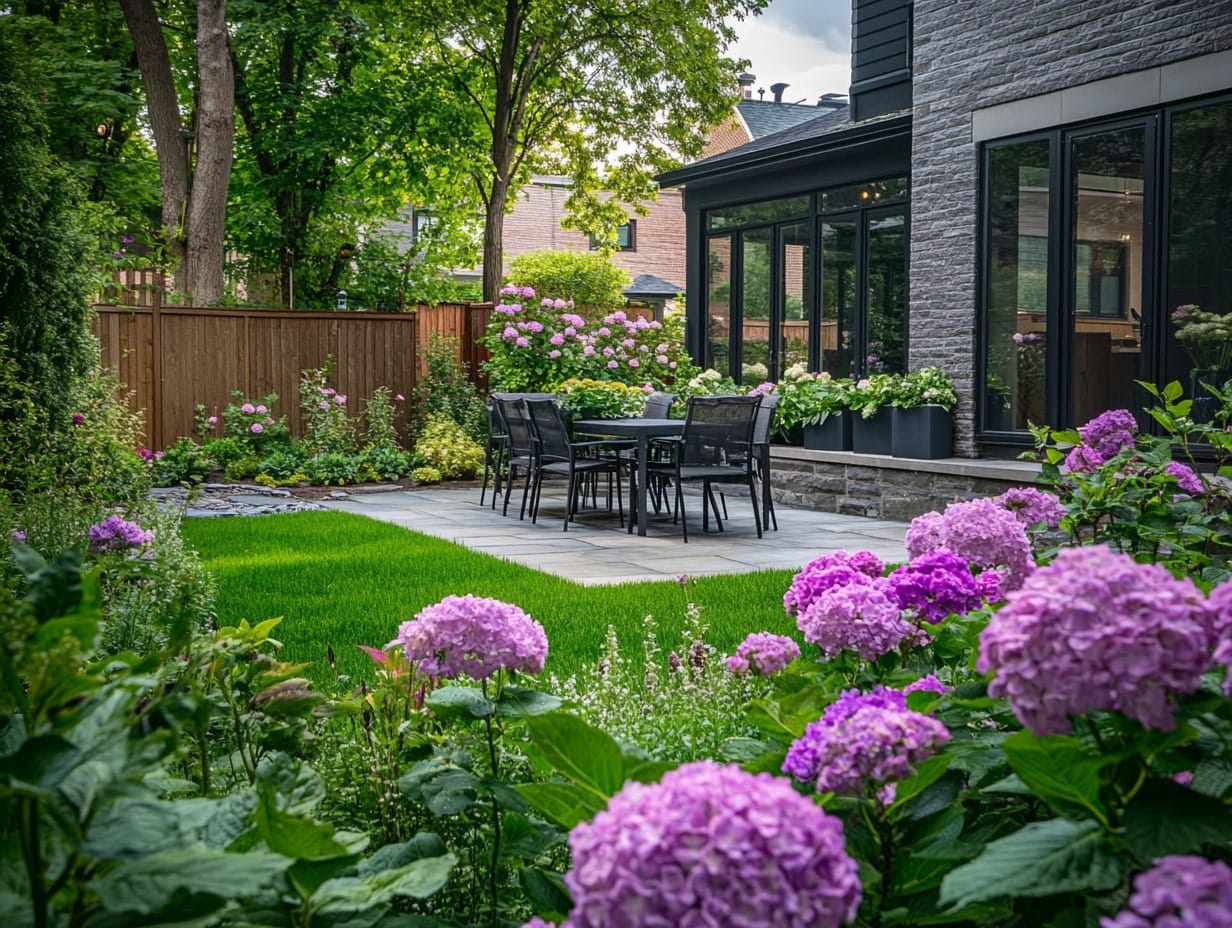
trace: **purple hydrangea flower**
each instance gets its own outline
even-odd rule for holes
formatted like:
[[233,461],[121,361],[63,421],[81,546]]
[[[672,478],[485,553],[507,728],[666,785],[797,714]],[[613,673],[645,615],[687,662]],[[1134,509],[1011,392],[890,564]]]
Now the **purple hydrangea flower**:
[[983,602],[981,591],[967,561],[945,550],[938,550],[920,556],[892,572],[887,579],[889,594],[901,609],[911,609],[918,617],[931,624],[939,623],[950,614],[967,612],[980,607]]
[[941,695],[945,695],[950,689],[934,676],[936,675],[931,673],[901,688],[901,692],[905,695],[913,692],[920,691],[932,692]]
[[909,557],[913,559],[943,547],[943,536],[944,520],[941,512],[931,511],[913,519],[905,535],[904,543]]
[[438,603],[424,607],[413,620],[402,623],[398,635],[391,644],[401,644],[409,661],[419,661],[420,672],[428,676],[450,678],[463,674],[480,681],[502,668],[536,674],[543,670],[548,650],[548,643],[543,627],[515,605],[468,594],[464,597],[448,596]]
[[1176,694],[1195,692],[1209,663],[1214,637],[1213,610],[1190,579],[1177,579],[1160,565],[1136,563],[1129,555],[1098,545],[1063,549],[1051,564],[1035,572],[1020,589],[1007,594],[1007,604],[993,616],[981,637],[977,670],[996,674],[989,686],[989,695],[1006,697],[1019,720],[1037,735],[1069,733],[1072,718],[1097,710],[1116,710],[1150,728],[1170,730],[1175,726],[1172,704]]
[[88,530],[88,550],[92,553],[101,553],[129,548],[139,548],[154,541],[154,532],[142,529],[138,523],[128,521],[117,515],[111,515],[102,522],[91,526]]
[[252,414],[256,412],[254,404],[245,402],[241,407],[241,412],[247,414]]
[[11,532],[10,539],[12,543],[25,543],[27,540],[27,534],[23,531],[19,529],[13,529]]
[[980,568],[1006,567],[1001,584],[1004,589],[1015,589],[1034,568],[1030,543],[1024,527],[1017,518],[993,498],[978,498],[969,501],[950,503],[942,515],[927,514],[914,520],[905,539],[909,553],[915,558],[928,551],[944,549]]
[[1079,433],[1085,445],[1105,460],[1114,456],[1126,448],[1134,445],[1134,435],[1137,430],[1137,421],[1131,412],[1125,408],[1108,410],[1078,428]]
[[905,693],[879,686],[869,693],[847,690],[826,709],[820,720],[810,723],[790,748],[782,769],[798,781],[813,785],[818,792],[833,792],[845,795],[864,796],[868,787],[876,790],[886,784],[905,779],[913,773],[912,765],[934,754],[950,737],[948,730],[936,719],[907,709]]
[[1159,858],[1153,868],[1137,875],[1128,907],[1112,918],[1101,918],[1101,928],[1232,928],[1232,867],[1222,861],[1213,861],[1197,856],[1176,855]]
[[1201,495],[1206,491],[1201,479],[1192,467],[1181,462],[1171,461],[1165,466],[1165,472],[1175,479],[1180,489],[1185,493],[1196,496]]
[[1050,529],[1056,529],[1066,512],[1065,508],[1054,495],[1033,487],[1013,487],[996,499],[1000,504],[1015,515],[1023,525],[1029,527],[1043,523]]
[[740,926],[744,928],[837,928],[854,920],[862,894],[856,865],[845,849],[841,824],[782,779],[701,760],[666,773],[658,784],[628,783],[591,822],[576,825],[569,837],[574,866],[564,879],[575,903],[567,924],[573,928],[641,928],[645,926]]
[[728,661],[729,669],[734,673],[742,676],[751,672],[764,676],[769,676],[784,669],[800,656],[800,648],[792,639],[784,636],[761,632],[751,634],[739,645],[735,653]]
[[[903,615],[898,603],[893,599],[886,580],[852,572],[855,581],[825,589],[797,618],[797,626],[809,642],[818,645],[827,656],[832,656],[849,648],[866,660],[873,660],[895,649],[907,639],[914,639],[921,634]],[[832,567],[832,572],[850,569]]]
[[1224,684],[1224,692],[1232,697],[1232,581],[1226,581],[1211,590],[1208,602],[1212,612],[1213,632],[1217,639],[1213,656],[1215,664],[1227,668],[1227,674]]
[[1066,457],[1064,465],[1069,472],[1088,472],[1096,470],[1105,463],[1107,459],[1097,451],[1083,444],[1073,447]]
[[[800,615],[815,598],[831,586],[860,581],[859,573],[867,577],[880,577],[884,571],[884,564],[870,551],[860,551],[853,554],[843,551],[836,551],[819,556],[807,564],[794,577],[784,597],[784,607],[789,616]],[[834,568],[842,568],[833,573]]]

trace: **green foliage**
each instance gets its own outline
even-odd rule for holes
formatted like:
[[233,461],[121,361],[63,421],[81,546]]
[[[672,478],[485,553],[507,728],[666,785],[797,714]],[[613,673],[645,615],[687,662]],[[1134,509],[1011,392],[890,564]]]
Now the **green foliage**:
[[624,306],[623,291],[631,282],[627,271],[611,262],[607,255],[597,252],[561,251],[534,251],[518,255],[510,263],[510,279],[531,287],[538,293],[571,300],[581,313],[604,313]]
[[397,480],[409,470],[411,456],[395,447],[373,446],[365,449],[360,455],[360,470],[368,469],[376,479],[387,481]]
[[46,415],[47,426],[58,431],[66,429],[75,382],[86,375],[96,358],[97,349],[88,327],[88,296],[90,283],[81,257],[91,250],[76,213],[81,194],[68,170],[48,150],[48,130],[42,114],[26,89],[16,68],[17,54],[6,37],[0,34],[0,192],[0,319],[7,328],[3,343],[6,378],[28,385],[30,398]]
[[644,406],[647,395],[643,390],[615,381],[604,381],[569,379],[557,385],[553,391],[562,407],[568,411],[572,419],[613,419],[638,415]]
[[421,466],[413,469],[410,473],[411,478],[418,484],[433,485],[441,483],[444,478],[441,472],[438,468],[431,466]]
[[430,416],[445,415],[461,426],[467,435],[476,441],[484,441],[487,431],[487,415],[486,404],[471,381],[468,369],[458,358],[456,341],[433,331],[421,349],[428,373],[415,388],[411,429],[412,437],[417,436]]
[[328,451],[313,456],[306,461],[306,471],[313,484],[332,485],[344,485],[356,482],[359,469],[359,461],[356,455],[342,452]]
[[278,400],[278,394],[269,394],[262,398],[250,400],[245,397],[242,391],[236,390],[231,393],[232,400],[223,411],[224,436],[242,443],[250,456],[260,456],[289,441],[290,435],[285,416],[277,418],[273,416],[274,407]]
[[798,376],[782,381],[778,386],[779,401],[775,410],[775,427],[784,432],[796,427],[822,424],[833,413],[839,413],[848,408],[849,394],[853,384],[849,378],[835,379],[825,372],[816,374],[800,372]]
[[414,459],[418,467],[428,466],[437,469],[444,479],[472,479],[482,470],[484,458],[484,451],[482,445],[470,438],[452,418],[439,414],[429,417],[426,425],[415,442]]
[[155,482],[161,486],[171,486],[181,484],[195,485],[204,481],[212,468],[212,462],[201,446],[188,436],[181,436],[171,448],[165,449],[164,456],[155,463]]
[[925,367],[905,374],[891,375],[894,379],[892,405],[901,408],[912,408],[933,405],[950,410],[956,405],[957,399],[952,380],[944,371],[937,367]]
[[[401,448],[395,423],[397,413],[394,404],[395,398],[388,387],[379,387],[365,403],[364,416],[366,423],[362,438],[366,449],[379,449],[397,451]],[[403,398],[399,395],[395,401],[402,402]]]
[[285,447],[274,449],[271,453],[261,459],[259,466],[260,473],[275,478],[279,481],[286,481],[293,477],[302,473],[306,468],[308,457],[300,443],[292,443]]

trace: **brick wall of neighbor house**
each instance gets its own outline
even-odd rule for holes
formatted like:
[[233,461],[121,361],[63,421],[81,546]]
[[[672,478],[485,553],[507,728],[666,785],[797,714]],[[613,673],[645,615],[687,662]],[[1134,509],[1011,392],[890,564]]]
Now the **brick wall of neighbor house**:
[[976,297],[977,151],[972,139],[972,110],[1059,90],[1232,47],[1232,4],[1224,0],[1020,0],[916,0],[914,7],[914,101],[911,210],[910,365],[941,364],[955,377],[961,396],[956,423],[956,454],[976,455],[973,393]]
[[[561,220],[567,215],[564,206],[569,191],[564,182],[553,179],[530,184],[520,192],[517,202],[506,216],[503,237],[506,274],[512,258],[529,251],[550,250],[587,251],[590,239],[577,231],[561,228]],[[632,216],[636,223],[636,251],[614,253],[612,261],[628,270],[631,279],[643,274],[651,274],[684,288],[686,253],[685,215],[681,206],[681,191],[677,189],[660,190],[657,202],[649,203],[647,216]]]
[[751,134],[738,116],[734,112],[722,123],[711,131],[702,153],[700,157],[705,158],[725,152],[752,140]]

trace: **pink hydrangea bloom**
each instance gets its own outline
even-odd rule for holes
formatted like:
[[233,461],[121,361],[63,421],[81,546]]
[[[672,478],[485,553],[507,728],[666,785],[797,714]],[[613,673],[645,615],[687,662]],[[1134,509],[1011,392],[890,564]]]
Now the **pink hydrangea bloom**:
[[820,720],[810,723],[801,737],[790,747],[782,769],[799,782],[813,785],[817,791],[859,796],[913,775],[913,765],[935,753],[951,737],[944,725],[930,716],[908,710],[904,693],[878,686],[868,694],[848,689],[826,709]]
[[913,559],[942,547],[943,541],[943,529],[944,521],[940,512],[933,511],[924,514],[913,519],[905,535],[904,542],[908,555]]
[[893,571],[887,579],[889,594],[900,608],[910,610],[921,619],[931,624],[939,623],[951,614],[962,614],[978,608],[984,603],[980,588],[966,560],[943,549],[920,556]]
[[915,558],[927,545],[927,550],[945,549],[980,568],[1005,567],[1006,573],[1002,580],[1003,589],[1012,589],[1021,584],[1034,568],[1031,545],[1024,527],[1017,518],[994,499],[978,498],[970,501],[951,503],[938,520],[923,516],[913,522],[905,540],[910,554]]
[[1062,549],[1052,563],[1036,571],[1020,588],[1007,594],[1005,606],[994,614],[981,636],[977,670],[996,674],[989,685],[989,695],[1006,697],[1017,718],[1038,735],[1069,733],[1072,718],[1097,710],[1115,710],[1149,728],[1170,730],[1174,727],[1173,706],[1176,695],[1194,692],[1208,667],[1215,636],[1214,611],[1190,579],[1177,579],[1160,565],[1136,563],[1129,555],[1098,545]]
[[1137,421],[1130,411],[1124,408],[1108,410],[1079,427],[1079,433],[1085,445],[1106,460],[1114,456],[1126,448],[1134,446],[1134,436],[1137,430]]
[[1232,581],[1226,581],[1210,591],[1209,602],[1212,613],[1213,631],[1217,639],[1213,656],[1215,664],[1227,668],[1227,674],[1224,684],[1224,692],[1232,697]]
[[1201,495],[1206,491],[1201,479],[1192,467],[1182,462],[1172,461],[1165,466],[1165,472],[1175,479],[1181,491],[1194,496]]
[[797,618],[797,625],[807,641],[817,645],[829,657],[849,648],[866,660],[873,660],[899,647],[904,641],[913,640],[920,634],[913,624],[903,617],[902,611],[892,596],[884,579],[855,574],[857,581],[834,586],[822,592]]
[[318,408],[322,411],[328,411],[331,407],[328,401],[323,400],[318,404]]
[[750,672],[764,676],[769,676],[784,669],[800,656],[800,648],[792,639],[784,636],[761,632],[750,634],[738,647],[735,654],[728,660],[728,668],[735,674],[742,676]]
[[1128,906],[1114,917],[1100,919],[1101,928],[1232,928],[1232,868],[1225,862],[1188,855],[1173,855],[1156,860],[1154,867],[1136,876]]
[[941,695],[946,694],[950,689],[935,676],[936,675],[931,673],[901,688],[901,692],[905,695],[919,691],[932,692]]
[[1050,529],[1056,529],[1067,511],[1056,496],[1034,487],[1013,487],[997,498],[998,502],[1017,517],[1022,524],[1029,527],[1043,523]]
[[1078,444],[1067,455],[1065,461],[1065,468],[1071,472],[1088,472],[1096,470],[1108,460],[1096,450],[1083,444]]
[[250,403],[244,403],[241,407],[241,412],[247,414],[252,414],[256,411],[254,406]]
[[515,341],[516,346],[524,348],[529,345],[529,340],[523,336],[519,336]]
[[402,646],[409,661],[418,661],[420,671],[427,676],[450,678],[463,674],[481,681],[502,668],[536,674],[543,670],[548,650],[547,638],[541,625],[516,606],[493,599],[468,595],[462,597],[450,596],[421,610],[413,620],[402,623],[394,642]]
[[250,432],[254,434],[259,434],[264,431],[264,427],[261,423],[255,422],[250,425]]
[[610,369],[615,369],[619,367],[619,362],[614,358],[607,362],[607,367]]
[[[832,586],[857,580],[854,574],[862,574],[866,577],[880,577],[884,572],[884,564],[872,552],[862,551],[850,554],[844,550],[824,554],[809,562],[793,578],[790,586],[784,597],[784,606],[788,616],[799,615],[822,592]],[[844,568],[846,572],[828,573],[831,569],[838,567]]]
[[551,359],[558,359],[561,355],[561,351],[558,349],[553,349],[548,352],[548,357]]
[[837,928],[855,919],[861,894],[857,864],[845,851],[842,825],[782,779],[701,760],[667,772],[658,784],[627,783],[590,822],[577,825],[568,837],[574,865],[564,878],[574,903],[568,923],[572,928],[641,928],[645,926],[740,926],[744,928]]
[[557,346],[563,345],[565,341],[565,336],[560,333],[554,333],[549,339],[550,344]]
[[258,413],[264,414],[268,412],[267,407],[263,404],[258,404],[255,408],[255,412]]

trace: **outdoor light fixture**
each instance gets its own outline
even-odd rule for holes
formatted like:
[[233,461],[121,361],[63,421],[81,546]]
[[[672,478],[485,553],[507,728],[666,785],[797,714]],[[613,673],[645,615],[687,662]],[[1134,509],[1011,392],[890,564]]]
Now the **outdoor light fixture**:
[[344,290],[338,290],[337,297],[336,309],[341,312],[347,310],[347,292]]

